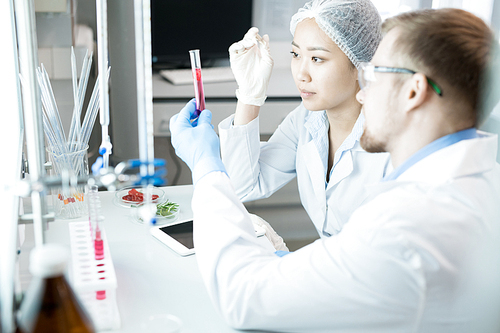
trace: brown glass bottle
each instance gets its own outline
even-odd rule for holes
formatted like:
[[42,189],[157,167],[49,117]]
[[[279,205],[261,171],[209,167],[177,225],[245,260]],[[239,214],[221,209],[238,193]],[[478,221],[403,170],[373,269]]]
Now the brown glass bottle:
[[33,275],[33,279],[20,308],[20,313],[18,317],[18,331],[24,333],[42,333],[46,332],[55,333],[79,333],[96,332],[91,320],[64,276],[64,271],[69,257],[65,248],[59,245],[47,244],[33,250],[30,257],[30,270]]

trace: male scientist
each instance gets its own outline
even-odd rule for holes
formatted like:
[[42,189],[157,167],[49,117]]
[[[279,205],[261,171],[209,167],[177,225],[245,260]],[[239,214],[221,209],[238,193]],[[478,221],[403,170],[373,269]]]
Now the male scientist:
[[363,148],[370,152],[387,151],[391,154],[394,171],[371,189],[371,196],[352,216],[340,234],[320,240],[282,257],[258,241],[248,213],[235,194],[219,156],[219,140],[212,127],[210,110],[203,111],[194,126],[191,122],[196,107],[193,101],[171,119],[172,142],[178,154],[192,170],[194,189],[193,201],[195,246],[200,271],[214,305],[233,328],[294,332],[477,332],[498,331],[498,282],[490,283],[497,268],[496,258],[487,245],[497,239],[500,220],[500,166],[496,163],[497,137],[475,129],[484,118],[480,93],[495,42],[491,31],[483,21],[471,14],[457,9],[441,9],[406,13],[387,20],[383,25],[384,37],[370,64],[364,64],[359,73],[360,91],[357,96],[366,118],[364,135],[361,140]]

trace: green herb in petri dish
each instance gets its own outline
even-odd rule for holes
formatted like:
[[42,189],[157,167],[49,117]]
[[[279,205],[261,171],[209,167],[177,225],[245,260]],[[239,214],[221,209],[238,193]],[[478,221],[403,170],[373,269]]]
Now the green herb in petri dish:
[[156,215],[167,217],[177,212],[179,206],[177,203],[171,202],[167,200],[165,203],[159,204],[157,206],[157,210]]

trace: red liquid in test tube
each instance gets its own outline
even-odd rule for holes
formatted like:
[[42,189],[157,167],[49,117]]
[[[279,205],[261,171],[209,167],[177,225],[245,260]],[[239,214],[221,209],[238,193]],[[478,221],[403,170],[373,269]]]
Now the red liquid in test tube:
[[94,242],[95,254],[95,258],[96,260],[100,260],[104,259],[104,252],[103,241],[101,238],[101,232],[98,226],[96,228],[96,236]]
[[198,96],[197,101],[197,105],[196,109],[200,112],[206,108],[205,106],[204,89],[201,74],[201,69],[196,69],[196,74],[195,95]]
[[97,291],[96,294],[96,299],[98,300],[102,300],[106,299],[106,291],[104,290],[100,290],[102,291]]
[[200,54],[199,50],[189,50],[193,77],[194,87],[196,102],[196,111],[195,116],[198,117],[201,112],[205,109],[205,103],[204,90],[201,69],[201,65]]

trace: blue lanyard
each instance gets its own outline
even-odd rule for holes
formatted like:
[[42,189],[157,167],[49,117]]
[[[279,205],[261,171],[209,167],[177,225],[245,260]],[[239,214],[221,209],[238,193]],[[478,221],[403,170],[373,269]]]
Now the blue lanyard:
[[465,130],[464,130],[444,136],[434,141],[422,148],[410,157],[398,167],[390,174],[384,177],[381,181],[388,181],[397,179],[399,176],[412,166],[424,158],[437,151],[441,149],[456,143],[460,141],[479,137],[475,128],[470,128]]

